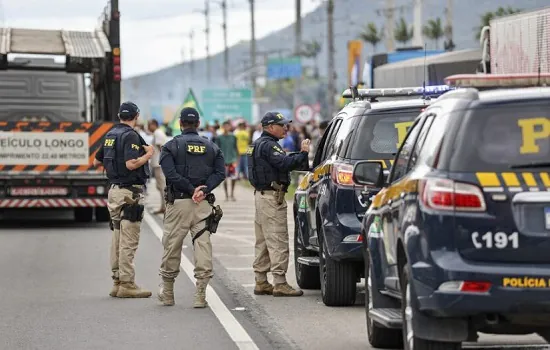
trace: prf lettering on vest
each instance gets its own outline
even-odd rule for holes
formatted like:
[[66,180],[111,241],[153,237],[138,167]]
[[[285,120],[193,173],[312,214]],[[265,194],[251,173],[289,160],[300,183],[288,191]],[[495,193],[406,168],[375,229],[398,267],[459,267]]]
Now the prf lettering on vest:
[[133,149],[135,149],[139,151],[139,149],[140,149],[138,145],[134,144],[132,144],[131,147]]
[[549,284],[547,279],[543,278],[535,277],[504,277],[502,283],[503,287],[516,288],[548,288]]
[[187,151],[192,154],[204,154],[206,150],[206,146],[202,145],[194,145],[188,144],[187,147]]
[[529,154],[536,153],[540,152],[540,148],[537,144],[538,140],[549,138],[550,136],[550,118],[538,117],[540,118],[536,118],[522,119],[518,120],[518,125],[520,126],[522,135],[522,144],[520,148],[520,154]]
[[406,122],[394,123],[394,127],[395,127],[397,131],[398,139],[397,147],[398,149],[404,140],[407,134],[407,132],[410,127],[415,122],[411,121],[410,122]]
[[109,147],[113,147],[115,139],[105,139],[104,146]]

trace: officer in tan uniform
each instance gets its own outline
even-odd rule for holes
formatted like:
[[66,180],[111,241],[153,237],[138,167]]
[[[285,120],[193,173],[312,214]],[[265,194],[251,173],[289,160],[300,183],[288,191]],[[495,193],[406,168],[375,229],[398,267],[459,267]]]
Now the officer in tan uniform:
[[[301,152],[287,156],[279,145],[278,141],[286,136],[289,120],[285,119],[281,113],[269,112],[261,120],[263,134],[248,149],[248,167],[249,181],[255,189],[255,235],[256,239],[254,268],[256,284],[254,291],[255,295],[292,296],[301,296],[304,292],[292,288],[286,281],[289,257],[289,238],[287,222],[287,204],[284,197],[290,182],[290,172],[296,170],[307,167],[310,139],[303,140],[301,146]],[[270,270],[273,275],[275,286],[271,285],[267,279],[267,274]]]
[[109,296],[123,298],[146,298],[151,296],[151,292],[140,288],[135,283],[134,258],[139,243],[141,222],[143,218],[144,204],[143,206],[145,184],[149,176],[149,166],[148,162],[154,152],[153,147],[148,145],[134,129],[139,117],[139,109],[133,102],[123,102],[120,107],[118,116],[121,122],[114,126],[106,135],[102,146],[95,155],[94,166],[103,165],[111,185],[108,194],[108,208],[111,219],[111,228],[113,232],[110,258],[112,277],[114,284]]
[[212,254],[212,248],[208,223],[212,213],[213,196],[212,191],[224,181],[225,175],[224,159],[221,150],[211,141],[198,135],[197,129],[200,123],[198,111],[193,108],[184,108],[180,115],[180,126],[182,130],[182,134],[175,137],[163,146],[160,158],[160,165],[167,181],[166,209],[164,219],[164,232],[162,241],[164,249],[160,271],[162,282],[158,295],[159,300],[166,306],[174,305],[174,280],[179,275],[183,241],[189,232],[191,232],[195,266],[194,273],[196,280],[196,290],[193,306],[198,309],[208,306],[205,295],[208,282],[213,275]]

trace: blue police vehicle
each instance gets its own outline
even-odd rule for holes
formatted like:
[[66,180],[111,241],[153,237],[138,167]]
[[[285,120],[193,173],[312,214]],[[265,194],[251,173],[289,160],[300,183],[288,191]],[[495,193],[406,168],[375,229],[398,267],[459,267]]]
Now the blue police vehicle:
[[550,82],[550,74],[529,76],[463,75],[448,77],[447,84],[463,87],[438,98],[415,120],[395,157],[389,176],[385,179],[383,166],[380,162],[362,161],[355,163],[352,181],[368,188],[381,189],[374,198],[362,222],[364,267],[368,291],[365,302],[368,338],[372,346],[381,348],[430,349],[460,349],[462,342],[477,340],[477,332],[500,334],[538,334],[550,342],[550,87],[526,87]]
[[[312,167],[304,176],[295,193],[293,211],[295,219],[294,251],[295,255],[295,271],[298,285],[303,289],[321,289],[323,304],[330,306],[346,306],[355,304],[357,283],[363,275],[363,256],[361,247],[360,224],[373,192],[365,191],[352,180],[353,165],[360,160],[370,159],[381,160],[387,169],[391,166],[390,160],[407,133],[407,129],[422,110],[429,105],[431,97],[438,96],[447,91],[446,87],[430,87],[425,89],[421,88],[346,90],[342,96],[355,99],[345,106],[330,122],[317,148]],[[389,97],[390,101],[380,101]]]

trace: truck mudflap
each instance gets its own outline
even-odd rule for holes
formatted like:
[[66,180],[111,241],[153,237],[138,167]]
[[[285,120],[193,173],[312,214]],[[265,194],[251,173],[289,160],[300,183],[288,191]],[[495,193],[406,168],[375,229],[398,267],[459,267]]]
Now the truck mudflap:
[[101,173],[103,168],[93,168],[93,162],[95,155],[99,149],[104,135],[113,127],[114,123],[108,122],[91,123],[81,122],[16,122],[0,121],[0,173],[10,175],[15,174],[58,173],[81,173],[90,172]]
[[107,207],[108,200],[105,198],[51,198],[29,199],[27,198],[23,199],[14,198],[10,199],[0,199],[0,208],[16,209],[23,208],[66,208],[89,207]]

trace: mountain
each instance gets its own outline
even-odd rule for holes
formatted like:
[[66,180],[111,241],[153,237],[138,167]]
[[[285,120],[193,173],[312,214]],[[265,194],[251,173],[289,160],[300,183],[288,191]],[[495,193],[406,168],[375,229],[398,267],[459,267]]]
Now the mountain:
[[[214,87],[226,87],[223,77],[223,52],[211,57],[212,81],[209,85],[206,80],[206,59],[198,60],[193,63],[192,76],[190,63],[180,64],[154,72],[123,80],[123,90],[124,98],[139,101],[142,110],[158,108],[165,106],[178,105],[186,96],[188,89],[192,87],[200,101],[201,90]],[[384,6],[384,1],[335,0],[334,26],[335,36],[335,60],[338,90],[345,88],[347,81],[347,41],[357,39],[359,34],[368,22],[375,22],[380,29],[385,21],[381,11]],[[525,11],[550,6],[550,0],[507,0],[491,1],[469,0],[454,0],[453,5],[453,40],[456,46],[455,50],[480,47],[475,35],[483,13],[496,10],[499,6],[506,7],[519,8]],[[302,21],[303,25],[302,36],[303,41],[316,40],[321,42],[322,50],[317,60],[321,75],[326,76],[327,68],[326,27],[326,4],[322,4],[315,10],[305,16]],[[294,27],[292,25],[257,40],[257,51],[294,50]],[[232,77],[238,77],[249,64],[249,42],[245,41],[231,47],[229,51],[230,70]],[[440,17],[445,26],[446,0],[423,0],[423,22]],[[395,16],[395,21],[402,17],[409,23],[413,24],[413,0],[395,0],[395,5],[399,8]],[[373,53],[371,45],[365,42],[363,53],[363,59]],[[384,41],[378,45],[377,52],[385,52]],[[428,49],[435,48],[433,43],[426,41]],[[313,66],[313,60],[305,60],[304,64]],[[256,62],[261,62],[265,57],[259,54]],[[439,49],[444,44],[441,38]],[[256,23],[260,26],[265,24]]]

